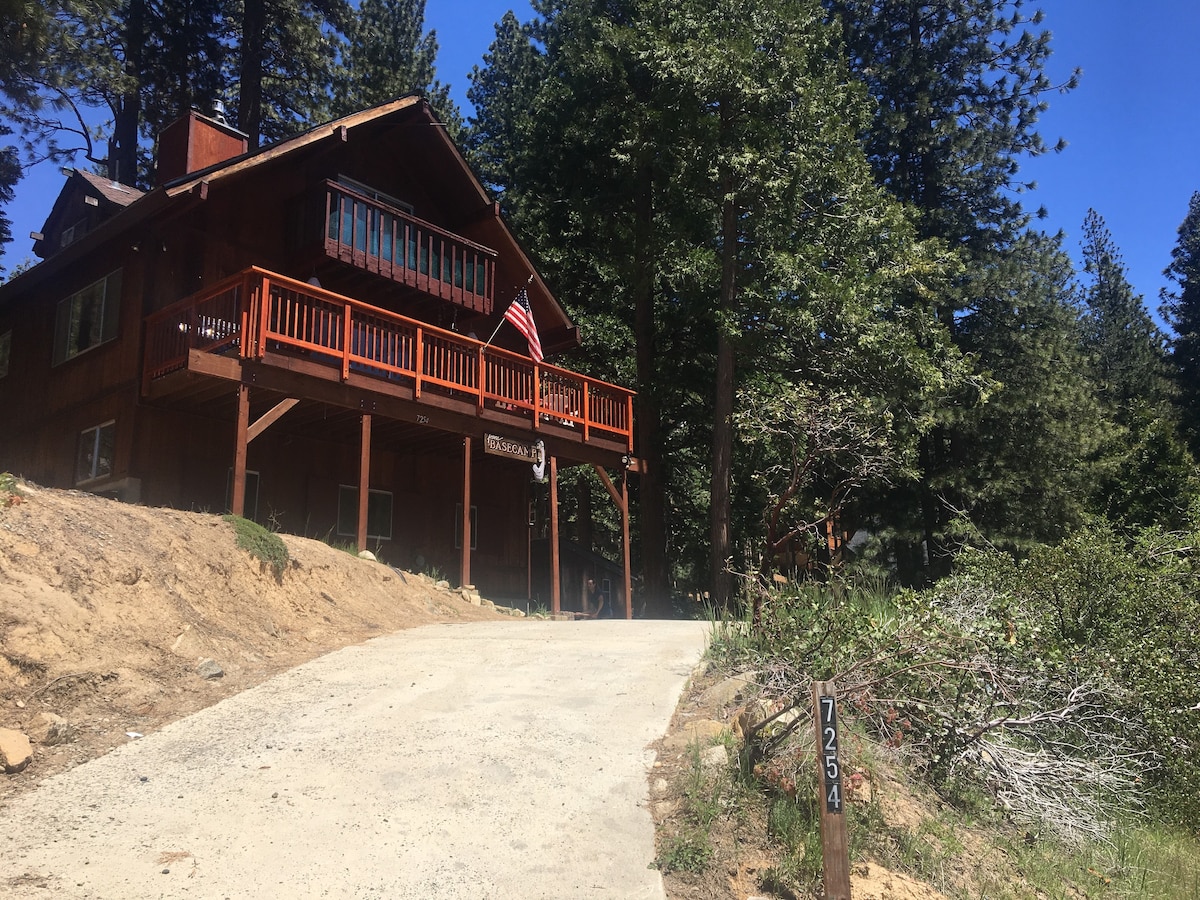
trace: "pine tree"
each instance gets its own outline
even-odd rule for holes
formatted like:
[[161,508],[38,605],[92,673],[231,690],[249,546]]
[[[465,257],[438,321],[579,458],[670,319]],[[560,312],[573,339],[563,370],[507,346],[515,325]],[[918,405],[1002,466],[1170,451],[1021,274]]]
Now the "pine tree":
[[[923,271],[904,215],[874,185],[855,135],[864,98],[845,75],[839,42],[815,3],[793,0],[712,3],[645,0],[598,4],[580,1],[544,4],[545,18],[521,34],[508,28],[508,72],[487,82],[490,92],[479,121],[495,124],[492,109],[529,109],[515,127],[474,135],[475,144],[506,160],[498,167],[505,198],[563,296],[588,301],[573,310],[591,338],[583,356],[587,370],[620,373],[632,358],[637,371],[639,455],[648,462],[638,493],[644,569],[651,592],[672,575],[727,600],[730,570],[755,571],[762,552],[763,494],[732,490],[752,456],[734,428],[735,414],[796,379],[826,390],[845,382],[870,391],[884,384],[902,408],[912,396],[927,397],[929,382],[953,380],[935,354],[942,346],[932,330],[924,347],[916,335],[929,321],[894,305],[895,279],[935,280],[941,262],[929,247]],[[527,70],[548,75],[529,101],[518,94],[529,82],[508,74]],[[704,549],[699,558],[672,551],[675,570],[654,568],[666,547]]]
[[[986,321],[975,321],[989,306],[988,292],[998,270],[1005,268],[1029,221],[1016,196],[1027,187],[1018,177],[1021,157],[1047,151],[1035,126],[1052,86],[1043,71],[1050,52],[1049,32],[1038,29],[1042,14],[1025,17],[1022,0],[824,0],[844,28],[851,65],[875,101],[875,115],[863,138],[878,182],[918,211],[917,225],[920,236],[940,239],[959,253],[960,275],[941,292],[936,303],[937,317],[965,350],[968,334],[987,334]],[[969,393],[929,410],[935,422],[921,437],[918,481],[877,499],[895,539],[896,559],[913,561],[906,577],[921,582],[945,575],[960,537],[955,534],[962,513],[978,507],[977,480],[963,469],[957,446],[979,444],[983,436],[963,431],[975,425],[956,410],[973,402]],[[1016,519],[990,526],[1010,534],[1021,527]],[[1015,310],[1037,307],[1037,297],[1012,302]],[[1057,252],[1044,243],[1034,242],[1046,252]],[[1048,258],[1038,268],[1054,265]],[[1022,427],[1016,420],[1004,427]]]
[[336,74],[341,43],[338,33],[344,30],[351,11],[347,0],[241,0],[239,40],[235,55],[237,75],[227,74],[228,81],[239,86],[235,104],[237,127],[248,135],[250,149],[288,136],[332,117],[331,88]]
[[408,94],[419,93],[428,100],[442,122],[456,135],[462,128],[461,115],[449,95],[449,87],[437,81],[435,67],[438,45],[435,31],[424,32],[425,0],[363,0],[347,26],[348,43],[343,54],[343,68],[335,81],[335,112],[341,114],[365,108]]
[[1160,294],[1162,313],[1174,334],[1170,341],[1170,363],[1179,392],[1178,401],[1184,432],[1194,455],[1200,455],[1200,191],[1191,194],[1187,215],[1178,230],[1178,240],[1171,254],[1171,263],[1163,272],[1175,285],[1174,289],[1164,288]]

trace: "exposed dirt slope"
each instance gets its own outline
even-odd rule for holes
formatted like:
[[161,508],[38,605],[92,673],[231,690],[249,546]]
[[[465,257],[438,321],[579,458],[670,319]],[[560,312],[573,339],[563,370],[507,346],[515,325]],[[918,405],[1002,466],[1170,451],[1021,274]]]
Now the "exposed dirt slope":
[[[430,623],[499,618],[500,613],[470,603],[428,579],[357,558],[313,540],[284,536],[292,562],[280,577],[236,546],[233,528],[219,516],[122,504],[89,494],[23,485],[16,503],[0,506],[0,728],[16,728],[33,738],[34,760],[20,775],[0,776],[0,800],[53,774],[153,730],[322,653],[390,631]],[[46,712],[65,719],[73,738],[59,744],[39,741],[47,722]],[[207,679],[196,673],[199,661],[213,659],[225,675]]]

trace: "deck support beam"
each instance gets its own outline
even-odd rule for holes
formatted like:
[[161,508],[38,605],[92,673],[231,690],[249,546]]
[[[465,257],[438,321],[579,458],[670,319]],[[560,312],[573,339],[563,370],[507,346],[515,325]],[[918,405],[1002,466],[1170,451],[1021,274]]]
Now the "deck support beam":
[[356,537],[359,553],[367,549],[368,535],[368,522],[372,419],[371,414],[362,414],[361,421],[357,520]]
[[620,512],[622,524],[623,575],[624,585],[624,614],[626,619],[632,619],[632,600],[631,591],[632,585],[630,551],[630,527],[628,487],[629,473],[628,469],[624,472],[619,493],[605,469],[598,465],[592,465]]
[[471,523],[471,472],[472,438],[464,435],[462,502],[461,533],[461,549],[460,588],[471,584],[471,538],[472,534]]
[[230,511],[234,516],[243,517],[245,510],[245,498],[248,436],[250,407],[249,402],[249,387],[240,383],[237,388],[237,417],[235,437],[235,447],[231,493],[231,506]]
[[298,399],[289,398],[282,401],[249,426],[247,433],[247,442],[253,441],[285,414],[299,403]]

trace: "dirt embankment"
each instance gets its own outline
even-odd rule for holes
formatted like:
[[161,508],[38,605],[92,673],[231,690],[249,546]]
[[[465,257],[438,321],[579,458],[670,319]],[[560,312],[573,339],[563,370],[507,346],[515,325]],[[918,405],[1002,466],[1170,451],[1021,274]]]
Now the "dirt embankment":
[[[357,558],[314,540],[284,536],[292,561],[280,577],[236,546],[232,525],[215,515],[131,506],[81,492],[23,486],[14,503],[0,505],[0,728],[18,729],[33,738],[34,759],[21,774],[0,778],[0,798],[31,788],[37,781],[142,735],[325,652],[387,632],[425,624],[497,618],[501,615],[425,578]],[[224,675],[205,678],[196,669],[201,661],[214,660]],[[65,721],[47,734],[53,715]]]

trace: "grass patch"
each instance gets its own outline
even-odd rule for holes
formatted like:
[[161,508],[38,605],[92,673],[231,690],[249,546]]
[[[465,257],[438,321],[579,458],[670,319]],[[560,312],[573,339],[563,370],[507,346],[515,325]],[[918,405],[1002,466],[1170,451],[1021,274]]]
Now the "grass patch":
[[22,501],[16,477],[6,471],[0,474],[0,508],[8,508],[20,504]]
[[712,860],[713,852],[707,835],[702,829],[692,829],[672,838],[655,861],[655,866],[659,871],[666,873],[678,871],[699,874],[705,872]]
[[269,566],[277,579],[281,579],[283,572],[291,559],[286,546],[280,537],[255,522],[230,514],[222,517],[234,526],[237,546],[250,554],[264,564]]

